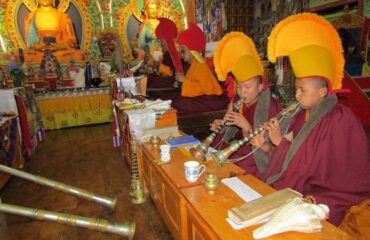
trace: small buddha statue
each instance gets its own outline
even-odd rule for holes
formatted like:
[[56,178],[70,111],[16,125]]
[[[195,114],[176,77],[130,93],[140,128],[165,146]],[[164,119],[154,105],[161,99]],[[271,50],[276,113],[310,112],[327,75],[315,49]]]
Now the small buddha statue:
[[[36,10],[26,15],[24,22],[25,34],[25,41],[29,52],[33,52],[34,58],[38,59],[42,57],[43,54],[38,54],[34,52],[43,52],[46,50],[51,50],[58,59],[62,61],[66,60],[67,61],[72,58],[78,58],[73,60],[79,60],[84,58],[84,51],[76,49],[78,45],[71,18],[65,13],[59,10],[55,6],[55,0],[38,0],[38,5]],[[57,57],[62,55],[65,57]]]
[[144,51],[144,50],[148,51],[149,49],[150,53],[152,53],[158,49],[160,45],[159,41],[158,40],[155,35],[155,30],[159,23],[158,17],[159,9],[159,4],[157,0],[146,0],[144,4],[143,10],[144,20],[139,30],[138,40],[139,44],[139,49]]

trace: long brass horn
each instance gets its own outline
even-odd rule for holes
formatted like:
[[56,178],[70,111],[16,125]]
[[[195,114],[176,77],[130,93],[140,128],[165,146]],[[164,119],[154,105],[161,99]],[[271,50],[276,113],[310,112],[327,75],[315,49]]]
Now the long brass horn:
[[95,202],[108,207],[113,210],[117,201],[117,198],[110,198],[98,195],[88,191],[75,187],[68,185],[49,179],[22,171],[0,164],[0,171],[5,173],[25,179],[46,186],[48,186],[54,189],[59,190],[63,192],[68,193],[87,200]]
[[[209,146],[212,144],[217,135],[218,134],[223,131],[226,125],[224,124],[220,124],[216,129],[216,130],[211,133],[203,142],[199,144],[195,147],[190,149],[190,152],[193,157],[199,161],[205,161],[206,159],[206,155],[208,151]],[[233,103],[233,111],[238,111],[243,105],[244,100],[245,102],[245,97],[241,97],[237,102]]]
[[69,225],[81,227],[100,231],[105,232],[112,233],[127,237],[131,240],[133,238],[135,231],[135,222],[117,223],[111,223],[106,220],[102,219],[90,218],[79,216],[61,213],[43,210],[23,207],[9,204],[1,203],[0,199],[0,212],[24,216],[40,220],[45,220],[57,222]]
[[131,197],[131,202],[134,204],[140,204],[145,202],[146,200],[145,192],[144,191],[143,184],[138,167],[137,155],[136,152],[137,144],[134,136],[132,134],[131,143],[131,168],[132,174],[131,187],[132,191],[129,193]]
[[[230,146],[220,151],[211,154],[213,159],[214,159],[218,166],[222,167],[223,165],[227,160],[230,156],[230,155],[236,151],[242,146],[248,142],[254,137],[264,130],[262,126],[260,126],[252,131],[249,135],[246,136],[242,139],[231,142]],[[280,111],[276,117],[279,121],[283,118],[294,112],[300,105],[299,102],[295,101],[281,111]]]

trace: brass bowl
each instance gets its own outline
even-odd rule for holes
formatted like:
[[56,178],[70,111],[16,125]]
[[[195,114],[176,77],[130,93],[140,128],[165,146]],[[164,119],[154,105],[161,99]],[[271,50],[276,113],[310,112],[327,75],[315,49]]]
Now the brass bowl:
[[218,178],[215,174],[207,173],[203,181],[203,184],[205,188],[209,194],[214,194],[216,191],[219,185],[220,180]]
[[161,139],[157,136],[151,136],[150,141],[149,139],[149,143],[155,148],[158,148],[161,141]]

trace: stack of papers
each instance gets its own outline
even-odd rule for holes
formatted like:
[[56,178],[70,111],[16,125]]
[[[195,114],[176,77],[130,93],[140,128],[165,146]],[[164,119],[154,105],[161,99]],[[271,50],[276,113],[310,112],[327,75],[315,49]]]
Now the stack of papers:
[[154,101],[146,100],[144,103],[146,108],[152,109],[157,111],[158,110],[167,110],[171,108],[171,100],[168,100],[164,101],[160,99],[158,99]]
[[221,182],[223,183],[231,189],[241,198],[246,202],[250,202],[251,201],[259,198],[263,196],[257,192],[239,179],[238,177],[234,177],[230,178],[222,179]]

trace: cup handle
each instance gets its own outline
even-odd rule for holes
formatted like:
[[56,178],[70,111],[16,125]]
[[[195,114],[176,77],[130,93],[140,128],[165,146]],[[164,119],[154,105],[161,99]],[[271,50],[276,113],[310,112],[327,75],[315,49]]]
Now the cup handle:
[[204,165],[200,165],[199,170],[199,178],[206,169],[206,166]]

